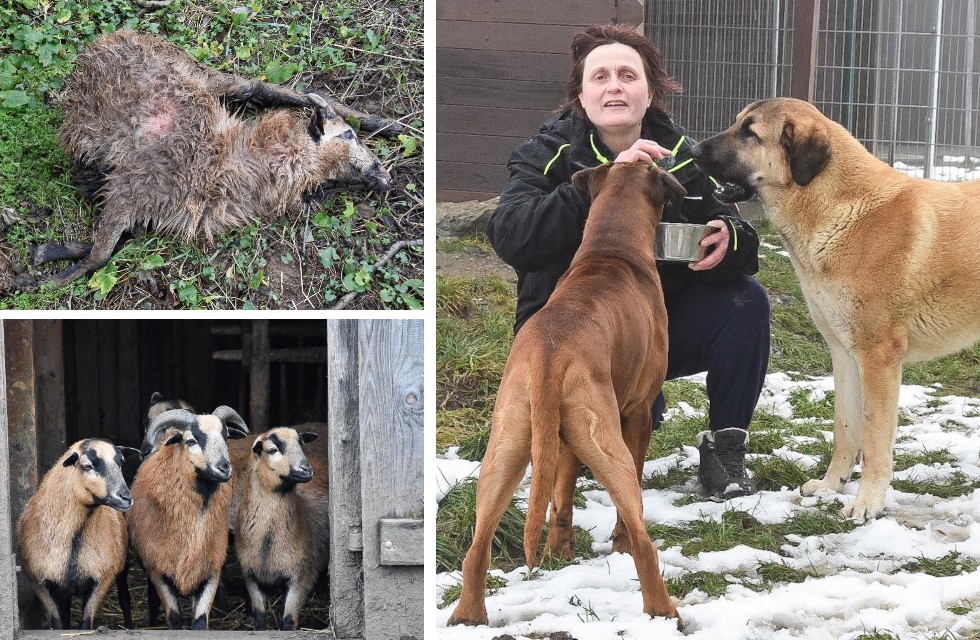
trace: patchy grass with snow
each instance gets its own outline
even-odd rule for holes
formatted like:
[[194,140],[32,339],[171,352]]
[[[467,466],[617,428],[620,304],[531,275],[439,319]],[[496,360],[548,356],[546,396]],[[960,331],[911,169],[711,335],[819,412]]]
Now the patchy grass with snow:
[[492,545],[487,597],[489,627],[445,626],[459,596],[462,558],[473,535],[475,482],[486,446],[494,398],[509,348],[514,305],[511,287],[498,279],[441,277],[437,280],[438,488],[437,561],[438,637],[451,640],[671,638],[740,639],[798,638],[863,640],[980,638],[980,466],[980,346],[927,363],[904,367],[893,481],[882,518],[862,525],[841,516],[841,508],[855,498],[860,467],[839,496],[802,497],[798,487],[809,478],[823,476],[832,452],[833,386],[827,349],[809,317],[792,268],[771,228],[763,222],[760,278],[773,303],[773,350],[765,388],[750,430],[748,465],[759,493],[723,503],[710,502],[699,493],[695,433],[708,427],[704,375],[667,382],[664,388],[668,409],[663,428],[653,436],[644,468],[644,517],[650,537],[657,541],[664,578],[686,626],[679,632],[674,621],[645,616],[632,556],[610,552],[615,511],[606,491],[587,475],[579,480],[575,499],[576,559],[571,562],[549,559],[529,575],[523,559],[522,536],[528,476],[521,485]]
[[[645,616],[632,557],[610,551],[616,511],[602,488],[586,489],[584,506],[574,510],[575,524],[591,533],[596,556],[553,571],[537,569],[528,577],[527,567],[491,571],[501,585],[487,599],[490,627],[444,627],[439,636],[462,640],[495,638],[507,633],[515,638],[541,638],[563,630],[579,640],[622,638],[850,638],[868,637],[947,638],[980,637],[980,570],[980,504],[978,456],[980,424],[980,399],[943,395],[941,389],[903,385],[901,396],[902,423],[898,430],[896,487],[888,491],[885,516],[861,527],[839,515],[840,507],[855,498],[857,473],[841,495],[824,498],[801,497],[798,487],[783,487],[718,504],[697,496],[697,448],[688,445],[667,456],[646,461],[644,477],[664,476],[675,470],[688,479],[674,487],[644,490],[644,516],[659,547],[663,574],[686,625],[682,634],[672,621]],[[832,439],[832,421],[797,417],[792,399],[805,395],[818,404],[833,386],[830,377],[795,378],[781,372],[768,375],[759,410],[782,418],[812,435],[780,435],[786,442],[768,454],[751,454],[753,464],[779,458],[810,472],[820,464],[811,444]],[[479,463],[458,458],[451,450],[437,463],[440,498],[459,480],[479,473]],[[460,583],[459,571],[440,572],[437,583],[440,598]],[[438,626],[445,626],[455,602],[438,611]],[[527,478],[518,493],[519,502],[526,500]],[[760,428],[752,436],[770,435]],[[660,433],[672,428],[670,418]]]

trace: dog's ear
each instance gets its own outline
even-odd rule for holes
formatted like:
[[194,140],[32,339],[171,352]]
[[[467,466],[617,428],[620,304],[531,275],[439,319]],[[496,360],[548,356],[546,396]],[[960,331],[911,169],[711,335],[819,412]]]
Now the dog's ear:
[[687,191],[671,173],[659,169],[651,168],[651,180],[659,184],[662,188],[665,194],[664,201],[678,201],[682,199],[687,195]]
[[822,126],[815,125],[808,128],[796,125],[793,121],[787,121],[784,125],[780,141],[786,152],[793,180],[801,186],[806,186],[822,171],[829,161],[831,152],[829,138]]
[[607,163],[597,167],[578,171],[572,177],[572,184],[578,191],[589,194],[593,196],[598,192],[609,170],[610,165]]

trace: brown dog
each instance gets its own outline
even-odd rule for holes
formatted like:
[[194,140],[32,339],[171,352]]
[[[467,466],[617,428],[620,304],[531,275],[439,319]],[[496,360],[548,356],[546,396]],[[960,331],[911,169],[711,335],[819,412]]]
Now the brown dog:
[[495,404],[491,434],[478,485],[476,535],[463,563],[463,591],[449,624],[486,624],[485,587],[491,541],[499,521],[531,460],[533,468],[524,542],[528,567],[535,566],[537,548],[560,459],[565,467],[583,460],[609,492],[629,537],[643,595],[644,611],[652,616],[678,617],[659,570],[656,549],[644,527],[639,475],[651,433],[651,408],[666,374],[667,342],[667,317],[653,250],[655,233],[665,201],[686,196],[684,188],[670,175],[645,163],[617,163],[579,172],[572,178],[577,189],[590,191],[593,201],[580,247],[547,304],[524,325],[512,346]]
[[879,516],[890,483],[902,363],[927,360],[970,346],[980,337],[980,270],[975,255],[980,240],[980,181],[953,184],[908,177],[877,159],[843,127],[824,116],[812,104],[788,98],[756,102],[746,107],[729,129],[703,142],[695,151],[700,165],[717,178],[734,184],[719,190],[719,197],[732,202],[758,194],[785,243],[816,326],[826,339],[831,353],[836,394],[833,456],[825,478],[806,482],[801,490],[806,495],[838,492],[849,479],[860,453],[863,473],[856,498],[843,512],[861,521]]

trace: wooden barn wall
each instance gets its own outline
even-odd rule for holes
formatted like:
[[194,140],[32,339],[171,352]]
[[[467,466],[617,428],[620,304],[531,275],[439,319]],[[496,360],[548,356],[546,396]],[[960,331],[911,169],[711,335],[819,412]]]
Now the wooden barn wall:
[[508,176],[506,161],[516,145],[539,130],[540,126],[564,100],[564,84],[570,68],[570,45],[572,37],[585,26],[600,23],[642,24],[643,4],[637,0],[574,0],[533,4],[519,0],[440,0],[437,5],[437,201],[483,200],[498,196]]

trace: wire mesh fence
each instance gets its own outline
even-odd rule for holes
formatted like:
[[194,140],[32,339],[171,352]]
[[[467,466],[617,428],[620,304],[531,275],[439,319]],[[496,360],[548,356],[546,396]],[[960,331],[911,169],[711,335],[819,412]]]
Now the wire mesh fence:
[[[911,175],[947,180],[980,179],[980,74],[976,68],[980,58],[978,0],[823,0],[820,4],[813,103],[827,115],[845,126],[882,160]],[[760,98],[790,95],[794,39],[793,29],[797,0],[646,0],[646,34],[662,51],[669,70],[681,81],[686,90],[672,101],[675,118],[699,139],[726,128],[745,105]]]

